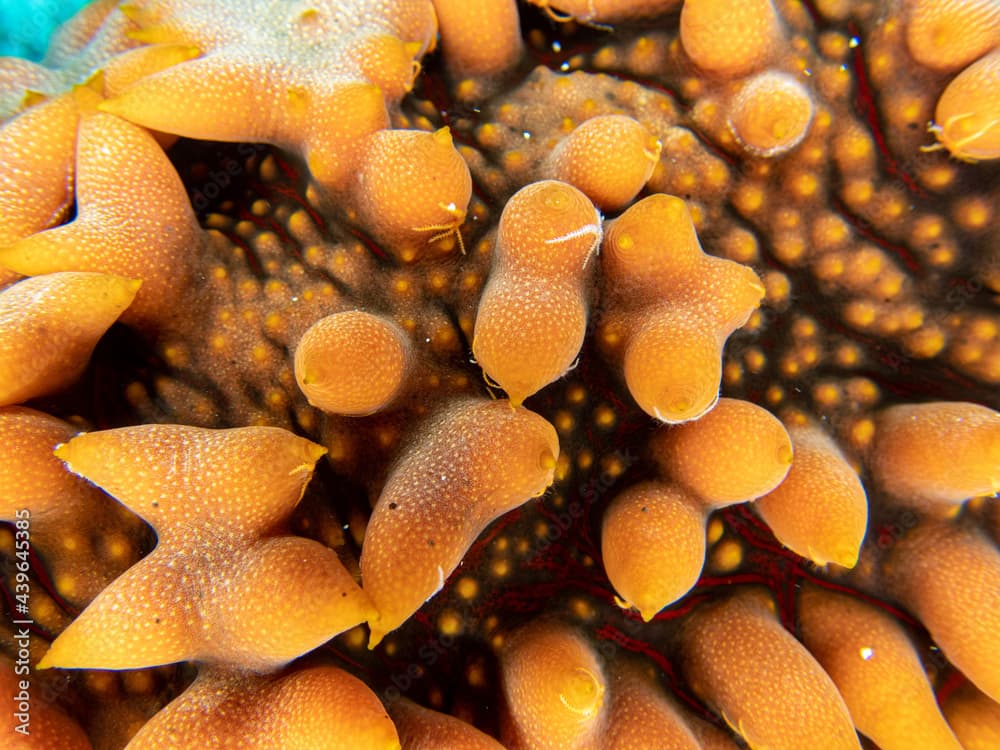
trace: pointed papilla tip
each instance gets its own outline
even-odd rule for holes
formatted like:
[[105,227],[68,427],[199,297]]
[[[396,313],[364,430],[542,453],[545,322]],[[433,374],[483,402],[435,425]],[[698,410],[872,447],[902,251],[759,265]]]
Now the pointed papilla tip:
[[311,443],[307,449],[307,455],[311,463],[315,464],[320,458],[328,453],[328,449],[321,445],[315,443]]
[[453,141],[449,126],[446,125],[435,131],[432,135],[435,140],[436,141],[443,146],[447,146],[449,147],[453,145]]

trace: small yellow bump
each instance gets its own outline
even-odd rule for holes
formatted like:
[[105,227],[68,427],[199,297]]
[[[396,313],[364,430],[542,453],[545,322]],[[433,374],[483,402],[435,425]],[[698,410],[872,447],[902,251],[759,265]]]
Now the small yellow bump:
[[765,192],[762,186],[752,183],[744,183],[737,187],[732,198],[733,204],[740,213],[744,215],[753,215],[760,211],[765,202]]
[[63,574],[55,577],[54,583],[61,596],[69,598],[75,597],[78,591],[78,584],[77,580],[74,576],[67,574]]
[[836,348],[834,355],[834,359],[838,366],[846,368],[852,368],[858,366],[861,360],[862,355],[859,347],[852,343],[843,343]]
[[819,383],[813,389],[812,394],[814,402],[819,406],[826,408],[833,407],[840,403],[842,396],[840,388],[835,383]]
[[989,226],[992,220],[994,209],[990,200],[982,196],[967,196],[959,199],[954,203],[953,214],[956,221],[962,228],[968,231],[977,231]]
[[459,596],[467,600],[472,600],[479,594],[479,585],[476,579],[470,576],[462,576],[456,583],[455,589]]
[[264,322],[264,326],[268,331],[273,332],[279,331],[283,326],[284,322],[282,317],[278,312],[273,312],[266,315]]
[[152,670],[130,670],[121,673],[122,685],[126,692],[135,695],[146,695],[150,694],[154,691],[155,685]]
[[791,290],[791,283],[787,275],[779,271],[769,271],[764,274],[763,279],[766,292],[765,296],[768,303],[776,307],[779,307],[788,301]]
[[105,557],[111,560],[118,561],[124,560],[132,553],[132,545],[129,539],[123,535],[115,534],[105,536],[102,540],[103,550]]
[[779,235],[773,239],[773,243],[775,255],[781,262],[791,265],[796,263],[801,260],[805,255],[807,247],[806,239],[800,233],[789,233]]
[[73,552],[80,549],[83,540],[79,535],[71,533],[65,533],[61,539],[61,543],[64,550],[68,552]]
[[793,322],[792,329],[792,333],[795,338],[811,338],[816,336],[818,332],[818,325],[814,319],[807,317],[799,317]]
[[851,426],[849,433],[851,442],[858,448],[863,448],[869,445],[874,436],[875,430],[874,420],[868,418],[857,419]]
[[793,378],[800,374],[801,370],[800,364],[794,357],[794,355],[790,355],[783,358],[780,363],[779,368],[782,374],[786,377]]
[[473,663],[468,666],[466,670],[466,682],[472,687],[481,688],[487,686],[487,673],[483,664],[479,663]]
[[722,537],[725,531],[725,525],[719,518],[713,517],[708,522],[706,534],[707,543],[710,545],[716,544]]
[[940,191],[948,188],[953,185],[958,176],[956,166],[947,162],[930,166],[920,171],[918,177],[921,182],[929,189]]
[[573,430],[575,423],[573,416],[568,411],[560,410],[554,415],[553,423],[559,433],[568,434]]
[[847,396],[856,403],[865,406],[871,406],[879,399],[879,387],[869,378],[851,378],[846,385]]
[[586,388],[579,384],[574,384],[567,389],[566,396],[567,402],[572,405],[579,405],[585,402],[587,394]]
[[867,179],[854,179],[846,182],[843,189],[843,196],[845,201],[849,206],[856,207],[864,206],[872,200],[874,193],[874,187],[872,182]]
[[790,186],[793,193],[796,197],[803,200],[811,198],[815,196],[819,189],[820,183],[816,175],[810,172],[796,174],[790,182]]
[[504,168],[508,171],[517,170],[522,168],[525,166],[526,160],[524,153],[520,151],[507,151],[502,158]]
[[710,558],[712,568],[715,573],[728,573],[734,571],[742,564],[744,554],[742,545],[737,541],[733,539],[726,539],[721,541],[713,547]]
[[622,474],[626,469],[626,465],[620,456],[615,454],[606,457],[602,460],[601,465],[604,474],[608,477],[612,479],[616,478]]
[[844,313],[844,317],[847,322],[854,327],[861,329],[865,329],[870,327],[875,322],[877,313],[873,305],[866,300],[855,300],[850,302],[845,306]]
[[579,619],[585,621],[590,621],[597,615],[597,611],[592,604],[582,597],[575,597],[569,601],[569,610]]
[[765,400],[772,406],[776,406],[784,400],[785,396],[785,392],[783,387],[776,384],[771,384],[765,391]]
[[724,366],[723,371],[723,382],[729,386],[737,386],[742,382],[743,374],[743,370],[740,364],[732,361],[727,361]]
[[168,344],[161,350],[161,354],[165,362],[169,367],[176,368],[185,367],[188,363],[188,358],[186,349],[178,344]]
[[500,559],[493,561],[491,567],[491,571],[494,576],[498,578],[504,578],[510,574],[511,570],[510,562],[506,559]]
[[911,356],[922,358],[931,358],[938,355],[944,348],[946,340],[942,331],[935,327],[929,327],[920,330],[914,331],[907,336],[904,343],[907,351]]
[[438,629],[441,634],[448,636],[455,636],[461,634],[464,629],[462,619],[457,613],[452,610],[446,610],[438,616]]
[[605,404],[601,404],[594,410],[594,421],[597,426],[604,429],[608,429],[614,426],[617,420],[614,410]]
[[762,372],[766,365],[766,357],[762,350],[756,347],[752,347],[744,353],[744,362],[751,373],[758,374]]

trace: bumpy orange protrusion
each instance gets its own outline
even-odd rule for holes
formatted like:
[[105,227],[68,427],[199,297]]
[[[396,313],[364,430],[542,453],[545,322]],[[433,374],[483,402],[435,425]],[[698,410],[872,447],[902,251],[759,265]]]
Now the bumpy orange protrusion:
[[495,740],[469,724],[451,716],[422,707],[405,698],[400,698],[389,704],[390,714],[398,731],[403,750],[503,750],[503,746]]
[[72,92],[39,104],[7,122],[0,129],[0,213],[5,219],[0,225],[0,247],[57,224],[73,204],[74,155],[79,114],[77,96],[97,95],[86,87],[81,87],[80,93]]
[[848,707],[855,726],[883,750],[907,750],[918,747],[934,750],[963,750],[941,714],[914,645],[900,624],[893,618],[872,606],[852,597],[810,587],[801,594],[798,608],[803,642],[834,682]]
[[82,434],[59,447],[55,453],[74,472],[97,484],[157,529],[161,541],[183,531],[184,524],[195,522],[221,527],[244,536],[277,527],[298,503],[311,476],[314,463],[326,452],[322,447],[277,428],[253,427],[224,430],[211,430],[178,425],[144,425]]
[[467,164],[455,150],[449,129],[445,127],[432,133],[413,130],[381,130],[371,135],[362,146],[361,164],[354,178],[350,201],[364,227],[385,250],[407,262],[435,253],[435,243],[440,243],[441,251],[449,251],[461,243],[459,232],[465,217],[471,195],[471,178]]
[[150,425],[83,434],[58,447],[56,453],[70,469],[105,489],[154,526],[159,540],[155,549],[102,592],[53,643],[39,667],[126,669],[190,660],[260,671],[276,669],[371,616],[371,604],[332,550],[313,540],[280,535],[282,525],[301,497],[323,448],[278,428],[254,427],[229,430],[211,430],[173,425]]
[[894,547],[884,567],[891,593],[918,617],[951,662],[993,700],[1000,701],[1000,587],[1000,553],[993,541],[980,531],[961,522],[927,521],[908,532]]
[[627,206],[648,181],[660,156],[661,144],[642,124],[633,118],[622,115],[602,115],[584,121],[556,145],[542,169],[545,176],[569,183],[581,190],[601,211],[616,212]]
[[680,488],[660,483],[647,482],[627,489],[612,501],[604,515],[601,534],[601,552],[608,578],[625,604],[638,609],[644,620],[649,621],[662,609],[680,598],[694,586],[704,565],[705,551],[705,509],[699,501]]
[[433,43],[437,25],[430,0],[396,0],[390,8],[370,6],[352,11],[335,0],[319,0],[306,6],[274,6],[266,12],[249,12],[240,2],[163,4],[135,3],[126,6],[129,15],[140,27],[131,37],[153,44],[189,45],[200,49],[203,55],[138,80],[101,108],[150,128],[193,138],[237,142],[267,142],[296,152],[305,159],[314,175],[329,191],[343,191],[357,162],[358,149],[364,137],[389,123],[385,103],[393,103],[407,91],[416,71],[414,63]]
[[772,600],[762,592],[748,591],[698,609],[684,624],[680,646],[683,671],[693,690],[753,747],[766,747],[773,750],[800,750],[807,747],[828,750],[861,750],[848,710],[832,681],[806,650],[776,619]]
[[771,71],[758,75],[744,83],[737,94],[729,104],[728,113],[729,125],[734,135],[749,153],[759,156],[771,157],[787,153],[803,140],[812,122],[814,107],[810,93],[804,85],[788,74]]
[[371,619],[371,649],[439,590],[478,535],[496,517],[541,494],[551,484],[559,446],[554,428],[540,416],[506,402],[463,399],[431,418],[405,451],[387,481],[367,527],[360,563],[364,590],[370,596],[379,614]]
[[616,659],[614,664],[610,666],[609,688],[611,700],[603,746],[609,750],[648,750],[652,748],[669,748],[673,750],[698,750],[701,746],[673,703],[666,696],[658,684],[653,670],[623,657]]
[[949,694],[943,704],[943,712],[964,750],[992,750],[1000,746],[1000,703],[993,701],[973,685],[967,682]]
[[925,404],[906,404],[885,409],[877,416],[875,439],[869,461],[874,481],[902,502],[920,507],[949,507],[975,496],[992,494],[1000,490],[1000,413],[981,405],[963,402],[937,402]]
[[145,328],[164,329],[194,307],[194,266],[207,241],[197,222],[184,187],[171,163],[151,135],[143,129],[108,114],[98,113],[81,119],[77,141],[76,172],[77,215],[73,221],[32,235],[0,249],[0,265],[30,276],[66,270],[111,273],[142,280],[143,284],[122,321]]
[[36,524],[89,504],[91,512],[96,511],[100,493],[91,485],[70,473],[53,453],[54,448],[72,437],[79,429],[59,419],[29,408],[13,406],[0,408],[0,519],[13,521],[17,510],[27,508]]
[[487,3],[469,3],[464,0],[433,0],[440,31],[442,57],[452,79],[458,82],[456,89],[461,98],[478,99],[491,92],[501,78],[514,69],[521,60],[524,51],[520,30],[519,16],[515,0],[497,0]]
[[787,427],[795,455],[788,475],[778,487],[756,501],[755,507],[781,543],[820,566],[832,562],[845,567],[854,567],[867,529],[868,507],[866,493],[856,472],[847,462],[834,442],[819,428],[813,425]]
[[[697,419],[716,404],[721,376],[722,347],[732,331],[744,324],[763,296],[764,288],[754,271],[737,263],[705,255],[698,241],[690,213],[683,199],[658,193],[636,203],[609,225],[603,246],[602,265],[608,286],[605,317],[597,336],[615,358],[622,358],[625,380],[634,399],[645,412],[669,424]],[[617,344],[607,344],[613,334]]]
[[310,113],[311,100],[302,92],[289,92],[289,110],[298,112],[303,119],[308,118],[317,124],[313,129],[317,131],[303,147],[306,162],[313,177],[329,192],[338,193],[350,185],[359,165],[362,145],[368,136],[390,125],[382,90],[370,83],[346,83],[335,87],[324,104],[326,108],[322,114]]
[[65,272],[25,279],[0,292],[0,406],[18,403],[57,391],[70,385],[83,371],[98,340],[132,302],[142,282],[135,280],[99,273]]
[[651,441],[651,452],[665,477],[680,484],[695,494],[710,507],[716,508],[757,498],[773,490],[787,475],[793,460],[792,444],[784,425],[766,410],[750,402],[723,398],[713,410],[699,420],[682,425],[661,428]]
[[1000,45],[1000,6],[993,0],[909,0],[909,15],[906,32],[907,47],[913,58],[923,66],[940,71],[953,71],[961,68]]
[[702,69],[710,74],[726,78],[735,78],[762,68],[773,53],[781,34],[780,23],[771,0],[685,0],[680,17],[680,36],[685,52]]
[[579,633],[570,627],[557,623],[531,623],[509,637],[500,652],[500,669],[507,716],[503,737],[504,744],[511,748],[542,750],[571,750],[596,746],[605,722],[607,682],[598,655]]
[[986,55],[962,71],[945,89],[938,101],[935,111],[935,123],[931,128],[940,143],[955,157],[969,161],[987,160],[1000,158],[1000,49]]
[[301,670],[278,678],[244,674],[209,673],[200,675],[184,693],[146,723],[128,746],[129,750],[187,750],[194,747],[216,747],[222,750],[266,750],[270,748],[284,748],[288,750],[401,750],[398,735],[378,697],[359,679],[337,668],[325,666]]
[[540,181],[524,187],[509,200],[501,216],[493,268],[479,304],[473,338],[473,354],[485,373],[505,390],[515,405],[567,372],[580,352],[587,326],[588,283],[594,268],[590,261],[602,237],[600,218],[591,201],[575,187],[558,181]]
[[312,405],[327,412],[351,416],[361,416],[373,413],[388,406],[401,392],[413,359],[409,340],[404,332],[392,321],[361,311],[350,311],[332,315],[318,321],[305,332],[296,349],[294,358],[296,379],[300,388]]
[[389,101],[398,101],[410,91],[420,70],[418,59],[423,54],[424,46],[421,42],[413,41],[407,42],[392,34],[376,33],[361,38],[347,46],[346,55],[355,61],[359,72],[382,92]]

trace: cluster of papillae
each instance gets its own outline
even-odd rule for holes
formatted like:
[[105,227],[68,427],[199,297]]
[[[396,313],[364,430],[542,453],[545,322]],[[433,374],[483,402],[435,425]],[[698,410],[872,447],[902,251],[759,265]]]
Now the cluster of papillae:
[[[456,0],[318,0],[309,3],[97,0],[58,33],[43,64],[0,60],[0,506],[11,524],[25,508],[60,601],[36,597],[30,614],[58,638],[34,640],[34,669],[137,670],[185,662],[197,665],[195,682],[165,706],[123,702],[120,717],[87,726],[103,747],[496,748],[499,742],[470,724],[397,695],[386,701],[342,665],[294,660],[365,624],[369,648],[398,649],[391,636],[446,589],[484,529],[595,460],[562,449],[575,419],[541,400],[583,368],[605,367],[624,404],[642,419],[645,472],[596,504],[607,597],[637,640],[659,620],[675,622],[655,656],[602,651],[586,619],[550,613],[489,630],[503,697],[498,739],[509,748],[735,747],[728,728],[754,748],[859,748],[858,731],[883,748],[991,748],[1000,739],[1000,514],[984,505],[1000,486],[1000,413],[959,399],[881,406],[878,386],[864,376],[818,378],[804,401],[795,380],[825,363],[860,371],[872,357],[841,331],[824,340],[813,317],[790,312],[793,270],[833,302],[850,332],[898,343],[900,362],[939,360],[981,385],[1000,383],[999,318],[970,303],[984,287],[1000,293],[996,216],[997,185],[976,193],[977,162],[1000,157],[1000,11],[991,0],[909,0],[880,11],[877,3],[820,0],[815,21],[793,0],[531,0],[555,19],[609,34],[558,72],[526,69],[516,2],[467,3]],[[273,216],[302,254],[289,263],[263,200],[236,220],[197,209],[165,152],[178,138],[272,145],[309,176],[298,207]],[[100,430],[70,418],[73,390],[103,336],[119,320],[169,368],[221,386],[217,398],[168,377],[125,394],[146,423]],[[772,594],[752,585],[727,586],[674,617],[706,568],[732,573],[742,562],[713,513],[746,502],[785,549],[824,572],[796,595],[797,624],[781,619]],[[328,544],[296,534],[290,522],[321,459],[372,496],[356,567]],[[891,135],[878,145],[849,103],[851,50],[863,45],[872,86],[881,91],[902,66],[914,67],[885,98]],[[428,52],[437,48],[452,97],[481,116],[448,128],[427,102],[405,103]],[[39,701],[29,748],[90,748],[90,740],[57,704]],[[917,620],[963,680],[941,714],[922,660]],[[974,290],[949,309],[920,302],[930,283],[979,264]],[[903,152],[916,164],[915,209],[875,165]],[[904,513],[909,527],[890,546],[866,551],[870,514]],[[716,727],[669,698],[656,668],[669,660]],[[931,271],[914,281],[889,247],[912,247]],[[792,340],[767,345],[768,318],[788,314]],[[881,592],[911,619],[902,620],[851,591]],[[837,30],[849,20],[877,30],[863,41]],[[4,694],[19,690],[12,662],[0,664]],[[926,191],[945,195],[948,217],[927,209]],[[895,125],[929,120],[935,139]],[[143,520],[156,534],[155,548],[143,556]],[[270,156],[260,175],[274,184],[280,171]],[[362,232],[381,257],[344,238]],[[594,411],[596,425],[615,422],[611,408]],[[677,96],[635,82],[669,81]],[[627,73],[630,81],[581,69]]]

